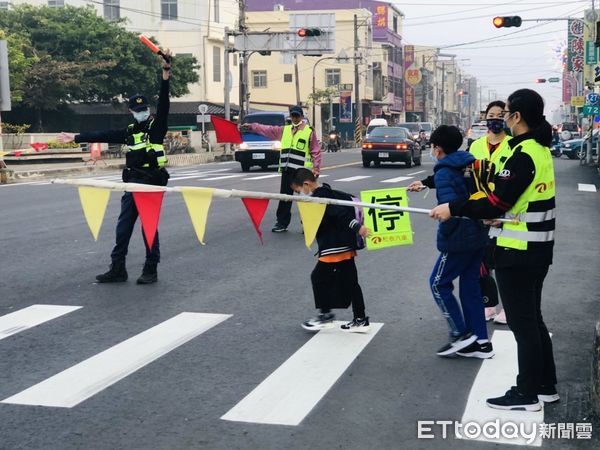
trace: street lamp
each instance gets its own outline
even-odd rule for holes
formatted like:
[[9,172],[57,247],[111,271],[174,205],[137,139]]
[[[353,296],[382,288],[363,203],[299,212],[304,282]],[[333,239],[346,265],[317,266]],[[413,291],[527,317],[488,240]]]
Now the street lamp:
[[348,57],[345,51],[342,49],[337,56],[328,57],[324,57],[317,60],[313,67],[312,74],[312,119],[313,127],[316,126],[316,99],[315,101],[316,93],[315,83],[316,81],[316,68],[319,63],[326,60],[335,60],[339,62],[346,61],[353,59],[360,59],[360,57]]

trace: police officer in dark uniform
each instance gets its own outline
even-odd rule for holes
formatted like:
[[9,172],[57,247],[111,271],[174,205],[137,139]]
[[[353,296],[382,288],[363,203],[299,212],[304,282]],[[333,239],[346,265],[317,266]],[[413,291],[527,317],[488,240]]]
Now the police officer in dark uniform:
[[[131,97],[127,103],[135,121],[124,129],[86,132],[78,134],[62,132],[58,138],[59,142],[101,142],[127,145],[129,150],[126,154],[126,167],[123,171],[123,181],[126,182],[165,186],[170,176],[165,168],[167,160],[163,144],[164,138],[167,132],[167,124],[170,105],[169,96],[169,84],[171,65],[171,52],[167,50],[162,60],[162,78],[156,114],[151,114],[148,99],[139,93]],[[132,193],[125,192],[121,200],[121,209],[116,229],[116,244],[111,254],[110,270],[96,277],[97,281],[101,283],[126,281],[128,277],[125,263],[129,243],[138,215]],[[149,284],[157,281],[157,265],[160,260],[158,230],[151,249],[143,235],[146,248],[146,259],[142,274],[137,280],[137,284]]]

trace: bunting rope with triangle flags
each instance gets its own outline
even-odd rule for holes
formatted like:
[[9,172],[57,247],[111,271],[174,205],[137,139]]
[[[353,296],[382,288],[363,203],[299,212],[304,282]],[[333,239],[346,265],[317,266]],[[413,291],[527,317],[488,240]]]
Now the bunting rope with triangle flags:
[[[52,183],[78,186],[80,199],[86,220],[94,239],[97,240],[111,191],[133,192],[146,239],[151,247],[157,230],[164,192],[178,192],[182,194],[188,210],[194,230],[199,241],[203,246],[208,213],[213,197],[226,198],[241,198],[261,243],[263,242],[260,227],[270,200],[289,201],[297,202],[304,230],[306,246],[310,248],[315,239],[327,205],[336,205],[366,208],[370,210],[381,210],[408,213],[429,214],[430,210],[405,206],[317,197],[296,196],[284,194],[185,186],[168,187],[133,183],[122,183],[90,179],[53,179]],[[515,222],[510,219],[498,219],[503,222]]]

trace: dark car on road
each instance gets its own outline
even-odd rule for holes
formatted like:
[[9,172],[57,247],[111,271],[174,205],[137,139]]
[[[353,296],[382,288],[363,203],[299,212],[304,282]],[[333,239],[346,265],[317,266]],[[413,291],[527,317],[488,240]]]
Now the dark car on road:
[[[560,144],[560,153],[558,157],[564,155],[571,159],[580,159],[585,156],[589,139],[589,134],[587,139],[575,139],[564,141]],[[593,137],[592,144],[592,155],[596,155],[596,149],[598,141],[598,133],[595,132]],[[552,153],[556,156],[553,148]]]
[[407,167],[411,167],[413,163],[416,165],[421,165],[421,150],[419,145],[413,139],[409,130],[401,127],[380,127],[375,129],[370,133],[369,137],[363,141],[362,150],[362,157],[363,167],[369,167],[372,161],[377,168],[381,162],[401,162],[405,163]]

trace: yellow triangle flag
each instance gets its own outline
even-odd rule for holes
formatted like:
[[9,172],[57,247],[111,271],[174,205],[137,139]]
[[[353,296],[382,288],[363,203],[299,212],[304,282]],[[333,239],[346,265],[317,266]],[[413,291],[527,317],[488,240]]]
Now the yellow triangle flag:
[[325,212],[326,206],[325,204],[302,202],[298,202],[298,207],[304,230],[305,244],[309,249],[315,238]]
[[81,186],[78,189],[80,199],[86,220],[94,239],[97,241],[99,233],[104,217],[107,206],[110,196],[110,190],[99,188]]
[[182,194],[188,210],[195,231],[199,241],[202,245],[206,244],[203,242],[208,212],[212,199],[214,189],[210,188],[182,188]]

